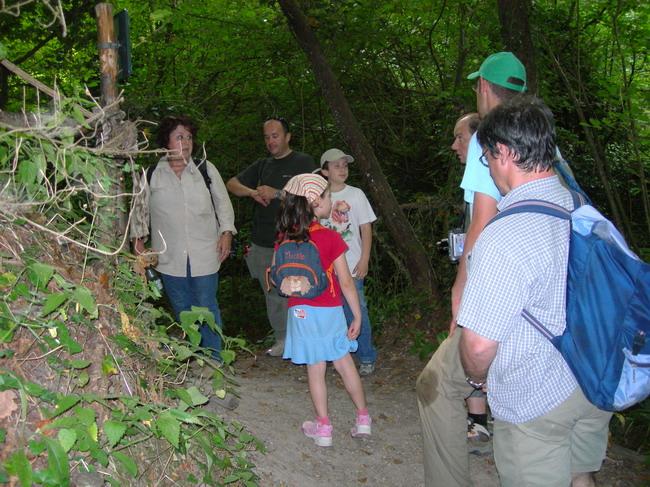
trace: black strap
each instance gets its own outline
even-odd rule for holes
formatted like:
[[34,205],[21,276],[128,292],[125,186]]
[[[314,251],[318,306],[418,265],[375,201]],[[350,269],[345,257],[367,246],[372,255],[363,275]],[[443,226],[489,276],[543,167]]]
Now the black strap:
[[257,185],[258,187],[262,185],[262,181],[261,180],[263,173],[264,170],[269,162],[269,158],[265,158],[261,164],[260,163],[260,168],[258,174],[258,183]]

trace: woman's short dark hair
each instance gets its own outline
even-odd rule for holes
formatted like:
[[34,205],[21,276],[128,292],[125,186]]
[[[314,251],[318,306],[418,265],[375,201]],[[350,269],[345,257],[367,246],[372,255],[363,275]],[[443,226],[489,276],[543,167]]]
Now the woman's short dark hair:
[[196,136],[198,129],[194,123],[188,117],[180,116],[171,116],[165,118],[160,122],[158,132],[158,144],[161,149],[168,149],[169,137],[171,133],[179,126],[183,126],[191,133],[193,138],[196,138]]
[[478,140],[482,148],[494,155],[500,154],[496,143],[506,146],[513,156],[514,162],[523,172],[543,172],[553,168],[556,154],[556,134],[552,112],[542,100],[533,96],[518,96],[500,104],[491,110],[481,122],[477,133]]

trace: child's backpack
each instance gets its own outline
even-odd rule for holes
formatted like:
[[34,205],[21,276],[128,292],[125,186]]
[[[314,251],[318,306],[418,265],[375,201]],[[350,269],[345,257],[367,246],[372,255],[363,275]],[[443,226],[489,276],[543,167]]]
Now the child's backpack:
[[589,401],[600,409],[611,411],[620,411],[644,400],[650,393],[650,265],[642,261],[631,251],[614,225],[573,191],[574,211],[570,212],[562,207],[545,201],[531,200],[521,201],[510,206],[491,220],[491,222],[515,213],[532,212],[547,214],[571,222],[566,299],[566,328],[562,335],[555,336],[527,311],[522,311],[522,316],[548,339],[561,353]]
[[[276,284],[280,295],[287,297],[293,297],[305,299],[313,299],[319,296],[329,288],[331,293],[335,295],[333,280],[333,262],[325,272],[322,267],[319,251],[313,241],[298,241],[287,239],[280,243],[275,253],[275,264],[267,269],[267,286],[270,291],[269,277]],[[317,224],[311,228],[311,232],[324,229],[322,225]]]

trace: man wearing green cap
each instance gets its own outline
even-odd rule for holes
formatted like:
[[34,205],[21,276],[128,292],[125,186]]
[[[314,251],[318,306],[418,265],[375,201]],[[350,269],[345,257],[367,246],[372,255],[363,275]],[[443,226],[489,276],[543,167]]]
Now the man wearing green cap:
[[[461,186],[465,191],[464,199],[470,206],[471,221],[468,229],[455,283],[452,289],[452,318],[449,337],[440,346],[418,378],[416,387],[423,435],[424,452],[425,486],[463,487],[472,485],[469,469],[467,430],[467,416],[463,403],[476,389],[467,382],[460,360],[459,345],[462,329],[456,329],[456,318],[467,277],[465,257],[471,249],[485,225],[497,212],[497,203],[502,198],[490,175],[489,169],[480,162],[482,152],[475,133],[469,143],[465,172]],[[476,79],[475,89],[477,100],[477,110],[481,118],[498,105],[526,91],[526,71],[521,62],[510,52],[501,52],[489,56],[483,63],[478,71],[469,75],[467,79]]]
[[[494,108],[505,101],[526,91],[526,71],[522,63],[511,52],[500,52],[490,56],[484,61],[479,70],[469,75],[468,80],[477,79],[474,89],[477,99],[477,110],[481,119]],[[470,251],[485,225],[497,212],[496,204],[501,200],[501,196],[489,173],[489,169],[480,162],[482,151],[475,134],[470,141],[466,166],[461,187],[465,191],[464,199],[470,205],[472,217],[466,236],[464,251],[465,255]],[[463,256],[459,263],[459,267],[455,283],[452,289],[452,327],[454,326],[466,280],[466,263]]]

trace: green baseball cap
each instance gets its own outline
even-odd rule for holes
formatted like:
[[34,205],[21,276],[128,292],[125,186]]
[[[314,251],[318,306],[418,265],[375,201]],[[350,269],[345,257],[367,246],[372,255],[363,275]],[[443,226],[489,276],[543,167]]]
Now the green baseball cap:
[[[479,70],[469,75],[467,79],[475,79],[479,76],[497,85],[521,92],[526,92],[526,70],[522,63],[510,52],[500,52],[489,56],[482,64]],[[509,78],[517,78],[523,81],[523,85],[514,84],[508,81]]]

